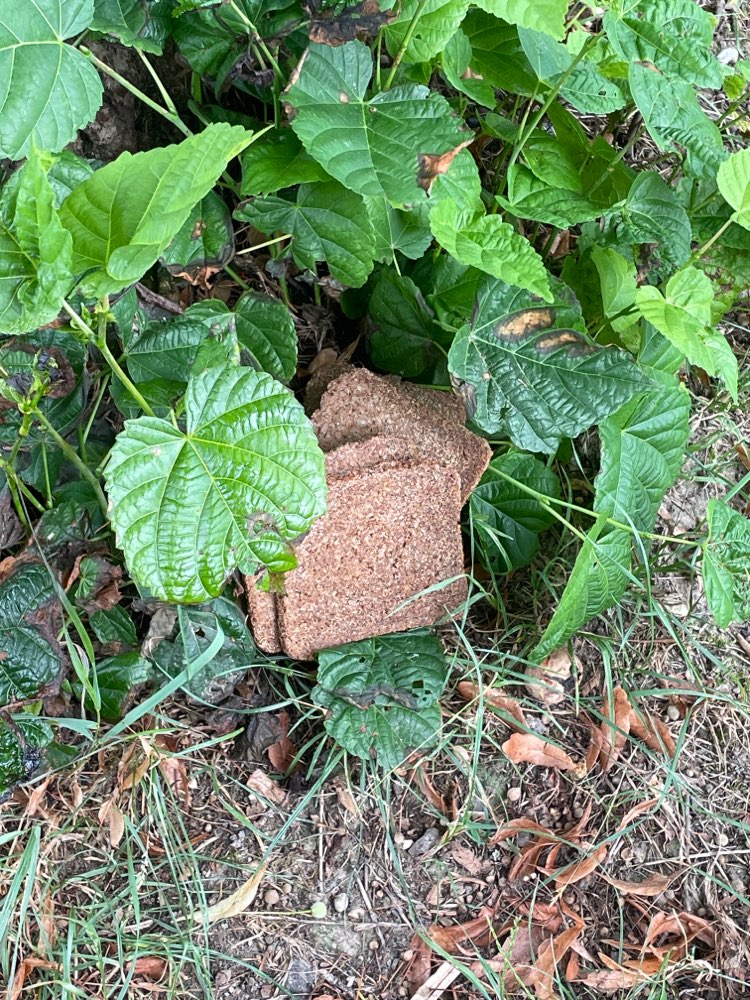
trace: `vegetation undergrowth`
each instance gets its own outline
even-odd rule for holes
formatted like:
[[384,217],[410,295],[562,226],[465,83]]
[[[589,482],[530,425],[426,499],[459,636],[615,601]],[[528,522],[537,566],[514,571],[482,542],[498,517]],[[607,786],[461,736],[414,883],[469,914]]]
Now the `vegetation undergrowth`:
[[[28,820],[0,836],[13,865],[0,912],[2,976],[19,992],[28,976],[48,974],[84,996],[79,947],[100,988],[125,969],[117,988],[125,996],[137,976],[165,975],[178,996],[184,960],[208,996],[215,954],[207,928],[248,909],[278,846],[345,760],[362,760],[360,796],[375,802],[387,829],[390,799],[406,773],[447,758],[465,782],[462,808],[419,786],[427,806],[443,816],[447,838],[510,839],[485,787],[486,719],[498,713],[514,734],[497,744],[512,764],[551,767],[586,783],[595,766],[606,776],[634,736],[663,780],[663,798],[693,801],[676,763],[688,736],[684,712],[676,739],[655,721],[646,702],[663,686],[653,670],[641,684],[628,682],[630,642],[654,649],[656,628],[669,635],[689,666],[696,657],[712,666],[711,680],[688,676],[675,711],[722,701],[720,658],[684,633],[653,581],[671,573],[697,579],[716,626],[711,642],[750,615],[749,476],[711,456],[712,441],[735,437],[748,399],[746,345],[741,324],[731,325],[750,285],[750,60],[716,58],[715,17],[692,0],[612,0],[600,8],[565,0],[367,0],[303,5],[300,0],[36,0],[0,10],[0,800],[17,796]],[[295,543],[326,512],[325,458],[296,395],[316,354],[333,346],[376,370],[457,396],[494,455],[464,514],[471,598],[441,640],[424,630],[322,651],[317,665],[265,655],[255,646],[240,597],[242,576],[261,572],[269,589],[296,566]],[[235,897],[208,906],[201,865],[209,862],[171,808],[189,794],[184,761],[235,736],[256,712],[276,712],[286,728],[273,745],[272,771],[306,776],[300,797],[271,833],[249,822],[259,855]],[[547,932],[559,935],[549,948],[529,932],[533,959],[520,984],[540,997],[579,984],[656,989],[692,960],[691,942],[711,946],[697,916],[637,961],[624,949],[593,970],[575,949],[564,975],[547,951],[566,953],[584,932],[568,910],[547,914]],[[92,870],[116,881],[115,896],[97,902],[80,898],[68,907],[68,948],[53,934],[52,896],[32,889],[49,857],[77,842],[89,792],[119,859],[82,851],[77,883]],[[571,885],[572,849],[600,863],[631,830],[596,785],[598,835],[556,826],[523,871],[553,889]],[[430,975],[432,954],[465,962],[461,974],[482,997],[508,988],[506,965],[480,951],[498,937],[421,935],[408,981],[417,990]],[[79,138],[110,93],[125,92],[160,141],[113,157],[105,147],[84,157]],[[18,785],[35,775],[45,789],[52,773],[89,774],[43,853],[37,824],[44,812]],[[171,706],[215,718],[249,671],[267,686],[252,707],[234,705],[188,749]],[[684,529],[664,516],[664,500],[681,475],[706,493],[704,522]],[[548,709],[565,702],[565,726],[499,692],[538,678],[532,695]],[[165,902],[164,926],[144,932],[134,901],[144,890]],[[597,651],[596,679],[587,688],[578,654],[580,642]],[[116,790],[99,802],[97,762],[117,769]],[[566,829],[565,865],[545,853]],[[348,685],[377,694],[371,702],[340,694]],[[387,848],[404,885],[398,846],[387,832]],[[125,51],[140,70],[130,79],[117,59]],[[274,783],[254,790],[273,808]],[[738,443],[738,461],[750,469],[748,448]],[[274,975],[249,963],[260,983]]]

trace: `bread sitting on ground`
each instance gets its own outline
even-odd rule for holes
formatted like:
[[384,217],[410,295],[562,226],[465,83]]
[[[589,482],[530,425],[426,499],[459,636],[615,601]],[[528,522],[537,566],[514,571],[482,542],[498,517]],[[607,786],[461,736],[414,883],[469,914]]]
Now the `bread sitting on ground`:
[[257,578],[248,579],[249,612],[257,644],[269,653],[282,651],[295,659],[310,659],[321,649],[383,634],[432,625],[450,616],[467,598],[460,524],[460,511],[492,455],[487,443],[463,427],[463,407],[455,397],[380,377],[363,370],[349,370],[328,383],[312,421],[327,459],[328,511],[295,546],[299,566],[284,576],[284,594],[266,594],[257,590]]

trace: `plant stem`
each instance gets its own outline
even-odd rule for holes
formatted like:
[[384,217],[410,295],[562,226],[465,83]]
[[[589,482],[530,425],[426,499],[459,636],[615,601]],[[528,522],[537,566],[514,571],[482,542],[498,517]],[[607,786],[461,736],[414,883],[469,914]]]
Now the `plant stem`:
[[160,78],[158,74],[145,54],[141,49],[137,48],[135,50],[154,81],[164,101],[166,108],[175,118],[181,120],[175,104]]
[[264,248],[270,246],[274,245],[283,241],[291,238],[291,234],[285,234],[257,245],[236,252],[235,256],[245,255]]
[[95,65],[98,69],[118,82],[122,86],[154,111],[166,119],[187,137],[193,134],[177,113],[160,106],[139,89],[110,66],[99,59],[86,46],[80,46],[79,51]]
[[276,60],[255,25],[247,16],[237,4],[234,0],[230,0],[229,5],[243,23],[248,29],[252,36],[254,41],[265,55],[280,80],[282,76],[280,68]]
[[69,461],[74,464],[81,474],[90,484],[105,517],[108,517],[107,510],[107,501],[97,478],[69,443],[59,433],[41,410],[36,410],[34,417],[43,426]]
[[105,296],[104,302],[105,308],[99,320],[99,336],[91,328],[72,308],[64,299],[63,308],[73,322],[87,337],[90,343],[98,348],[107,362],[110,368],[127,391],[148,416],[155,416],[154,411],[122,368],[107,345],[106,338],[106,314],[108,303]]
[[713,235],[709,240],[693,253],[688,263],[692,264],[703,256],[710,248],[723,234],[733,223],[733,219],[729,217]]
[[415,32],[419,21],[427,4],[427,0],[419,0],[413,16],[408,26],[401,45],[397,53],[383,88],[386,91],[390,89],[392,85],[397,71]]

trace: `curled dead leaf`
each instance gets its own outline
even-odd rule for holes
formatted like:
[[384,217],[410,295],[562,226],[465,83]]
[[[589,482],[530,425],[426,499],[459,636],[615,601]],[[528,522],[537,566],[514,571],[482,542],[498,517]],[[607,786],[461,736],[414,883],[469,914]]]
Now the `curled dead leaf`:
[[502,721],[511,728],[519,732],[528,732],[528,727],[522,707],[517,700],[491,687],[481,688],[473,682],[463,681],[457,685],[458,694],[466,701],[473,701],[481,697],[484,703],[497,711]]
[[611,885],[627,895],[632,895],[648,897],[655,897],[663,893],[669,886],[676,876],[675,874],[661,875],[655,875],[641,881],[631,881],[615,878],[602,873],[602,877]]
[[250,776],[247,781],[247,787],[261,797],[272,803],[279,805],[286,801],[286,792],[261,769],[256,769]]
[[165,959],[157,956],[140,956],[133,962],[127,964],[128,971],[132,971],[133,975],[157,982],[165,976],[169,965]]
[[631,706],[627,693],[620,686],[613,689],[611,700],[606,699],[602,709],[602,714],[605,721],[601,724],[602,740],[602,748],[600,752],[600,763],[603,771],[608,772],[619,756],[626,743],[630,728]]
[[579,670],[580,664],[577,658],[573,658],[566,647],[561,647],[549,655],[538,665],[529,665],[525,671],[526,680],[525,685],[528,692],[536,700],[549,707],[556,705],[563,701],[565,697],[564,683],[571,677],[571,669],[574,664]]
[[209,907],[205,912],[198,910],[193,913],[194,922],[212,924],[243,912],[252,904],[256,897],[261,883],[267,870],[267,862],[259,865],[253,875],[238,889],[228,896]]
[[556,887],[561,888],[576,883],[591,874],[606,858],[608,851],[607,845],[600,845],[592,854],[573,863],[553,873]]
[[502,750],[513,763],[525,763],[567,771],[571,771],[581,778],[586,772],[586,766],[585,761],[577,763],[561,748],[556,745],[543,740],[534,734],[526,733],[515,733],[502,746]]

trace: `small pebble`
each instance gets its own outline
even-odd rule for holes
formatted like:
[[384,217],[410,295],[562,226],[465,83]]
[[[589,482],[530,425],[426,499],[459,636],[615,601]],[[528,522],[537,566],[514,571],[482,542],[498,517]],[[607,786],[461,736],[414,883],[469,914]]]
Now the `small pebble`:
[[349,916],[351,920],[356,922],[364,919],[365,915],[365,911],[360,907],[355,907],[350,911]]
[[671,721],[676,721],[680,719],[680,712],[679,708],[675,705],[669,705],[666,712],[667,718]]
[[368,945],[369,950],[374,952],[379,949],[380,945],[377,939],[373,938]]
[[584,810],[581,806],[576,806],[573,810],[573,816],[576,818],[580,818],[584,815]]
[[519,786],[515,786],[508,789],[506,795],[508,801],[513,802],[517,802],[521,799],[522,795],[522,790]]
[[264,894],[264,902],[269,906],[276,906],[280,900],[280,896],[279,892],[275,889],[272,888],[267,890]]
[[293,887],[291,883],[285,882],[282,886],[282,890],[284,894],[288,894],[292,892]]
[[707,916],[706,915],[707,911],[705,907],[699,907],[696,912],[698,916],[703,917]]
[[402,957],[403,961],[408,962],[412,960],[414,956],[414,951],[411,949],[407,949],[402,953]]
[[312,917],[317,920],[325,919],[327,915],[327,907],[324,901],[316,901],[311,905],[310,912]]
[[729,837],[723,833],[718,836],[717,841],[720,847],[726,847],[729,843]]
[[340,893],[333,898],[333,905],[335,912],[341,914],[346,912],[349,906],[349,896],[345,893]]
[[260,992],[260,996],[265,999],[272,997],[275,992],[275,987],[270,984],[266,984],[261,987]]
[[401,844],[402,850],[409,850],[412,846],[414,842],[412,839],[403,839]]
[[725,65],[734,65],[740,57],[739,50],[734,46],[727,46],[718,53],[717,58],[719,62]]

